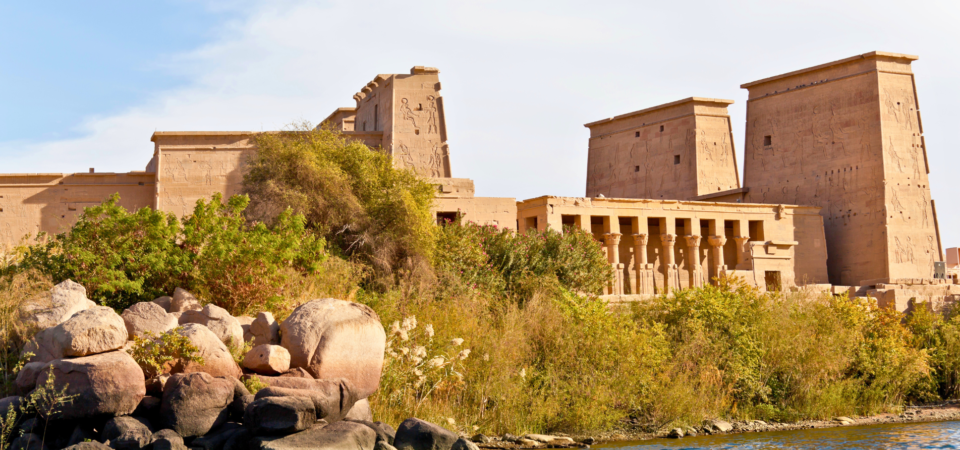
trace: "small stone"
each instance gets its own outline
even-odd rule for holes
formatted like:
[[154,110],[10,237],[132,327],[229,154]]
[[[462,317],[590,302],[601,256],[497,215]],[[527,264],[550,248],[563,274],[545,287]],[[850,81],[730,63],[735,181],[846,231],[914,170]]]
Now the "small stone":
[[680,438],[684,437],[684,432],[682,428],[675,428],[671,430],[667,436],[669,438]]
[[198,299],[189,292],[183,289],[178,287],[175,291],[171,301],[169,312],[173,313],[176,312],[182,312],[192,310],[201,310],[202,308]]
[[279,334],[280,326],[275,319],[271,312],[261,312],[250,325],[250,333],[254,340],[254,345],[264,345],[262,344],[276,345],[280,343],[280,339]]
[[451,450],[479,450],[479,447],[473,442],[464,438],[459,438],[452,446]]
[[170,314],[161,306],[153,302],[141,302],[133,305],[125,310],[121,316],[125,324],[129,337],[145,337],[148,332],[155,335],[159,335],[175,328],[178,324],[178,320],[174,315]]
[[684,427],[684,432],[685,436],[693,437],[697,436],[697,432],[694,428],[690,427]]
[[456,434],[446,429],[434,424],[415,418],[407,418],[397,429],[397,433],[395,438],[394,445],[398,450],[444,450],[451,449],[453,445],[460,438]]
[[733,430],[733,425],[728,422],[721,420],[713,420],[708,423],[708,427],[715,431],[724,433],[729,432]]
[[153,300],[152,302],[158,305],[163,308],[165,312],[170,312],[171,305],[172,301],[172,297],[168,296],[162,296]]
[[478,443],[487,444],[493,441],[493,439],[483,434],[476,434],[471,439],[473,442]]
[[580,442],[587,445],[592,445],[596,443],[596,439],[592,437],[587,437]]
[[246,354],[243,361],[243,367],[259,374],[272,375],[283,373],[289,370],[290,362],[290,353],[284,348],[280,346],[263,344],[255,347]]
[[182,437],[172,429],[163,429],[153,434],[153,444],[152,446],[153,450],[187,450]]
[[101,436],[101,440],[105,442],[109,441],[111,447],[117,450],[139,450],[151,444],[153,433],[150,429],[151,425],[146,419],[130,416],[119,416],[109,420],[104,427]]

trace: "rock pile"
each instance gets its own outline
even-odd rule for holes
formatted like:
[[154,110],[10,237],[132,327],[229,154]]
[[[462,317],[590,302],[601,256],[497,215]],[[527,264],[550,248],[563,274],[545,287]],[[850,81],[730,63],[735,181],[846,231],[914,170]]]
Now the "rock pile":
[[[269,313],[237,318],[215,305],[203,306],[191,293],[179,288],[171,296],[136,304],[119,314],[87,299],[84,287],[67,280],[53,288],[48,306],[24,308],[24,318],[41,329],[24,350],[32,355],[15,380],[20,396],[0,398],[0,415],[20,405],[37,389],[63,393],[73,400],[42,415],[20,415],[12,450],[91,450],[111,448],[118,450],[185,450],[189,448],[209,450],[284,449],[427,450],[476,449],[473,444],[440,427],[417,419],[408,419],[396,431],[385,423],[374,422],[367,398],[377,389],[382,371],[386,336],[377,314],[367,306],[335,299],[315,300],[300,306],[281,324]],[[142,367],[128,352],[136,339],[174,331],[196,347],[199,358],[176,359],[163,363],[161,373]],[[230,351],[245,341],[253,346],[238,365]],[[255,375],[264,387],[253,394],[244,382]]]

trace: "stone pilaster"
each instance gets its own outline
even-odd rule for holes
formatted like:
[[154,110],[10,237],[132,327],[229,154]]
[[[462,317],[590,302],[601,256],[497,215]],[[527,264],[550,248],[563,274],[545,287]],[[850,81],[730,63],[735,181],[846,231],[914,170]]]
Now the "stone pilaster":
[[613,279],[607,288],[607,294],[612,295],[623,295],[623,264],[620,263],[619,252],[619,245],[622,235],[619,233],[606,233],[604,236],[604,241],[607,251],[608,261],[611,265],[614,271],[614,275]]
[[643,295],[655,295],[653,265],[648,262],[647,252],[648,238],[648,234],[633,234],[634,256],[634,269],[636,273],[636,282],[637,290],[633,293]]
[[689,286],[692,288],[703,286],[703,275],[700,260],[699,248],[701,241],[701,236],[693,235],[685,236],[688,249],[688,268],[690,276],[690,281]]
[[661,241],[663,248],[663,264],[664,286],[663,293],[667,294],[674,290],[680,289],[679,275],[677,266],[674,255],[674,248],[677,236],[674,234],[665,234],[660,235]]
[[722,236],[708,236],[708,242],[715,258],[713,258],[715,271],[718,278],[725,277],[727,268],[724,261],[723,247],[726,242],[726,237]]
[[749,236],[736,236],[734,239],[736,243],[737,255],[737,261],[735,267],[739,270],[749,270],[753,268],[750,260],[750,254],[748,246],[749,244]]

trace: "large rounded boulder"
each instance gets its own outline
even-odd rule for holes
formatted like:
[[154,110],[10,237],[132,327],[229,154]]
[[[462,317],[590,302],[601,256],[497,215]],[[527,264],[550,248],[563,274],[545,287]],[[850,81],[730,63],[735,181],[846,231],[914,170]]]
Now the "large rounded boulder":
[[77,312],[97,306],[94,302],[87,298],[85,287],[71,280],[65,280],[51,289],[49,297],[45,297],[39,300],[26,303],[22,310],[24,321],[33,325],[40,329],[45,329],[61,324]]
[[164,333],[175,328],[178,324],[178,318],[172,314],[168,313],[163,306],[155,302],[141,302],[133,305],[125,310],[121,316],[125,324],[128,334],[132,337],[144,337],[147,332],[157,335]]
[[183,326],[177,331],[183,336],[189,339],[198,350],[198,355],[203,359],[203,364],[190,361],[180,361],[172,368],[171,373],[185,373],[204,372],[214,376],[226,376],[234,378],[240,378],[241,370],[234,360],[227,346],[210,330],[203,325],[190,323]]
[[371,308],[361,304],[330,298],[310,301],[298,307],[281,325],[281,345],[288,350],[291,356],[291,368],[302,367],[317,379],[346,379],[356,388],[359,398],[366,398],[377,389],[382,371],[386,334],[378,316]]
[[64,357],[80,357],[97,354],[119,349],[126,343],[128,336],[127,329],[123,319],[111,307],[97,306],[79,312],[63,323],[54,328],[55,332],[53,338]]
[[164,386],[160,414],[164,425],[184,437],[203,436],[212,429],[226,422],[229,417],[228,407],[234,400],[234,382],[226,378],[216,378],[206,373],[174,374]]
[[49,377],[53,377],[53,389],[59,393],[64,388],[66,396],[75,396],[69,407],[62,408],[54,417],[60,419],[78,419],[101,415],[121,416],[131,414],[146,394],[143,372],[130,355],[120,350],[77,358],[55,360],[41,372],[37,380],[37,386],[45,386]]

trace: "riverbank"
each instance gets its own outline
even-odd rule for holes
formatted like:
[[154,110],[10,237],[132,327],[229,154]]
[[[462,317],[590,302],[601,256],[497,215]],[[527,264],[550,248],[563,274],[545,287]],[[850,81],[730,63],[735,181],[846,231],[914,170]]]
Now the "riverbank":
[[[671,437],[680,438],[707,435],[755,433],[777,431],[785,431],[885,424],[960,421],[960,402],[933,406],[909,407],[899,414],[889,413],[867,416],[842,416],[827,420],[807,420],[790,423],[767,422],[760,420],[738,421],[711,420],[698,427],[686,427],[666,430],[655,433],[636,432],[620,430],[599,435],[570,435],[559,433],[552,436],[536,435],[491,437],[473,438],[480,448],[498,449],[559,448],[601,446],[605,443],[620,441],[638,441]],[[556,437],[553,441],[543,437]]]

